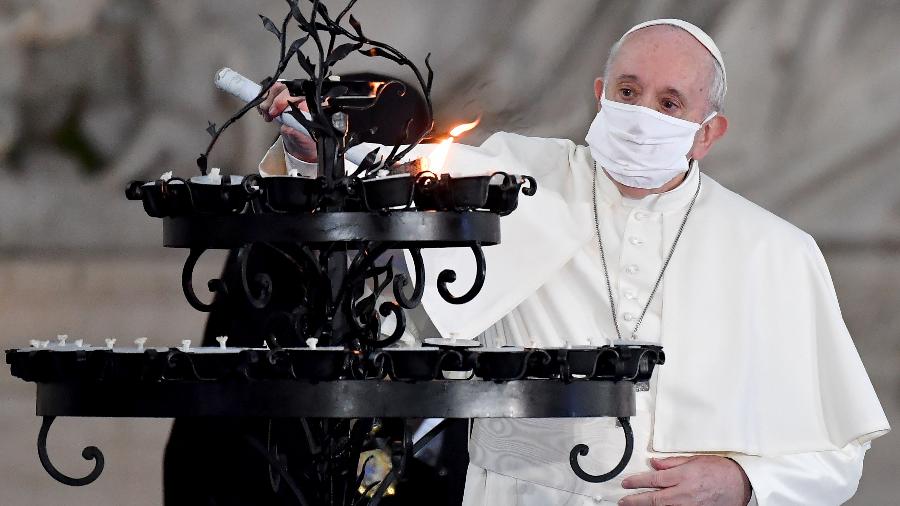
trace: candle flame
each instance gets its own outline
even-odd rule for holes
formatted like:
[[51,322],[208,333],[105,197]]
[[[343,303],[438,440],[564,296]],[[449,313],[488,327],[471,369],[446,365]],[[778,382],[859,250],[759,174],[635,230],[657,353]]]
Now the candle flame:
[[377,95],[379,88],[380,88],[386,83],[383,81],[371,81],[370,83],[369,81],[370,92],[369,97],[374,97]]
[[480,117],[475,120],[475,121],[458,125],[452,129],[451,129],[449,133],[451,137],[457,137],[466,132],[471,130],[477,126],[480,122]]
[[449,152],[450,146],[458,136],[475,128],[480,122],[480,117],[471,122],[458,125],[451,129],[449,133],[449,137],[440,142],[439,146],[433,150],[428,159],[428,170],[435,173],[439,173],[443,172],[447,156]]

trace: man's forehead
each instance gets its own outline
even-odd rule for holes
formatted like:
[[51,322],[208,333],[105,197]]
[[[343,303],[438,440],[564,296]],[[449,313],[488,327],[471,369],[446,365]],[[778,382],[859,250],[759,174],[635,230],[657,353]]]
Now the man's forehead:
[[705,82],[714,60],[708,49],[689,33],[678,27],[667,25],[653,25],[628,34],[623,39],[612,66],[610,78],[646,81],[659,81],[667,86],[675,88],[693,84],[698,78]]

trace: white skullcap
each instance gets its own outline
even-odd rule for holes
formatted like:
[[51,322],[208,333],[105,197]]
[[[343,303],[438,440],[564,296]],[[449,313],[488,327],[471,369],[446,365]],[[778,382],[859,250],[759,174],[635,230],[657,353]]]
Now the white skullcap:
[[723,57],[719,49],[711,37],[700,28],[693,24],[679,19],[657,19],[644,22],[634,26],[621,36],[620,41],[633,32],[650,26],[663,25],[668,25],[680,28],[687,32],[691,35],[707,49],[719,65],[722,71],[723,79],[727,90],[727,79]]

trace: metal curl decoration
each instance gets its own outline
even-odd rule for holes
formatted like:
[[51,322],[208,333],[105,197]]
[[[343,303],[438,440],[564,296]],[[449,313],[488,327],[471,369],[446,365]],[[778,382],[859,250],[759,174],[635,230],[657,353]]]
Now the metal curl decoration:
[[485,268],[485,258],[480,243],[476,243],[470,247],[476,259],[476,276],[472,287],[464,294],[460,296],[455,296],[448,290],[447,285],[456,281],[457,277],[456,272],[450,269],[446,269],[440,272],[437,279],[438,292],[445,301],[454,304],[464,304],[469,302],[475,298],[482,289],[486,277]]
[[628,417],[619,417],[618,420],[622,427],[625,437],[626,444],[624,453],[618,464],[609,472],[599,475],[592,475],[583,470],[578,463],[578,456],[586,456],[589,452],[589,447],[583,444],[579,444],[572,448],[570,452],[570,465],[576,475],[583,480],[592,483],[603,483],[617,476],[623,471],[633,455],[634,440],[633,433]]
[[167,375],[167,371],[173,371],[178,374],[179,369],[186,369],[190,380],[201,381],[215,381],[217,378],[209,378],[201,376],[197,369],[192,357],[190,354],[177,349],[171,349],[167,355],[165,364],[165,368],[160,379],[167,381],[177,381],[182,379],[176,374],[171,376]]
[[240,249],[238,253],[240,268],[240,277],[243,290],[247,300],[251,306],[257,309],[262,309],[266,307],[271,300],[272,294],[272,279],[267,273],[258,273],[254,276],[253,281],[257,288],[257,294],[253,294],[248,277],[248,262],[254,243],[250,243]]
[[407,297],[402,289],[409,283],[409,276],[403,273],[398,274],[394,277],[393,284],[393,291],[395,299],[400,306],[406,309],[412,309],[416,307],[420,304],[424,292],[425,282],[425,269],[420,248],[410,248],[410,254],[413,260],[415,275],[415,285],[411,296]]
[[[197,310],[203,312],[211,312],[217,302],[215,299],[210,303],[203,303],[197,296],[193,288],[193,284],[192,280],[195,267],[198,260],[206,250],[205,248],[191,248],[190,253],[184,264],[182,272],[182,288],[185,296],[190,305]],[[227,296],[227,289],[224,283],[221,279],[213,279],[208,282],[208,288],[211,293],[220,293]]]
[[96,446],[87,446],[82,451],[82,457],[86,460],[95,460],[94,467],[89,474],[80,478],[73,478],[62,473],[51,463],[48,455],[46,445],[49,429],[56,417],[54,416],[44,416],[37,440],[37,447],[39,459],[46,472],[57,481],[66,485],[73,486],[82,486],[87,485],[95,481],[100,475],[104,469],[105,461],[103,453]]
[[524,175],[522,177],[527,184],[527,186],[523,186],[522,193],[527,196],[532,196],[536,193],[537,189],[537,183],[535,179],[531,176]]
[[[406,316],[401,306],[393,302],[384,302],[379,307],[379,312],[382,317],[386,317],[393,313],[396,319],[396,325],[394,331],[387,338],[378,340],[374,343],[381,347],[388,346],[400,340],[406,328]],[[380,330],[380,321],[379,324],[379,335],[381,335]]]

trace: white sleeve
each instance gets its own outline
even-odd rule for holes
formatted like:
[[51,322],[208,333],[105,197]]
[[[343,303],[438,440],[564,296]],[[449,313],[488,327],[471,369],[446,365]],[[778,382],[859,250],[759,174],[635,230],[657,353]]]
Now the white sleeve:
[[296,170],[301,176],[310,177],[316,177],[318,169],[317,163],[306,162],[293,156],[285,150],[281,136],[269,149],[259,164],[259,172],[264,178],[273,175],[284,175],[292,170]]
[[867,442],[861,445],[855,442],[840,450],[794,454],[775,457],[763,457],[738,454],[728,456],[741,466],[751,482],[754,496],[748,506],[773,506],[840,505],[850,499],[856,492],[861,475],[865,453],[871,445]]

